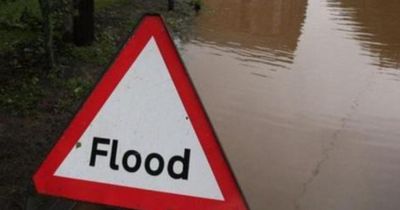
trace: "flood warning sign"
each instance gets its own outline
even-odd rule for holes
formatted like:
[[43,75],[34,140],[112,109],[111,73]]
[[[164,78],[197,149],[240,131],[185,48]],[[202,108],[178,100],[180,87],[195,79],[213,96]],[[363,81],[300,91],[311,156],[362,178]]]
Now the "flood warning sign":
[[36,188],[41,193],[92,202],[138,209],[213,209],[236,210],[248,209],[223,155],[203,108],[164,24],[160,16],[145,16],[114,62],[101,79],[37,172],[34,177]]

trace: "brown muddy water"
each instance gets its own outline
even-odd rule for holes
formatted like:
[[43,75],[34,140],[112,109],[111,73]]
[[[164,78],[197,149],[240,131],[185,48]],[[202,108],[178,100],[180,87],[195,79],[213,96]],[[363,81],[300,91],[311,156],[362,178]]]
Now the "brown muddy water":
[[180,48],[184,60],[251,209],[256,210],[334,210],[396,210],[400,208],[400,1],[395,0],[204,0],[205,8],[196,19],[194,36],[189,42],[181,43]]

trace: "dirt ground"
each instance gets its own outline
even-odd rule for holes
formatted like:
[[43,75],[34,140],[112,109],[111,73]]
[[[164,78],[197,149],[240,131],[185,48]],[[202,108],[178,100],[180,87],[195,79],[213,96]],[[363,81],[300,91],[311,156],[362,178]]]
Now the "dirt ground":
[[[0,209],[4,210],[25,209],[63,209],[54,204],[59,202],[53,198],[38,196],[35,191],[31,179],[33,174],[45,157],[58,137],[66,126],[80,104],[84,99],[86,95],[71,98],[71,89],[59,89],[54,86],[42,86],[47,89],[33,107],[34,111],[27,114],[20,114],[17,108],[13,113],[6,111],[0,111]],[[135,0],[131,1],[122,1],[118,4],[104,7],[96,15],[96,28],[100,30],[107,29],[118,36],[112,44],[116,49],[122,44],[132,28],[143,14],[147,12],[157,12],[162,14],[171,30],[175,36],[183,36],[189,29],[194,14],[189,1],[182,1],[177,4],[175,11],[167,11],[167,1],[144,1]],[[79,64],[64,64],[62,68],[74,73],[68,77],[74,77],[87,82],[88,90],[92,88],[95,82],[106,68],[108,64],[100,64],[89,59]],[[78,205],[73,209],[91,209],[87,206],[83,208]],[[63,109],[59,109],[60,104],[66,102]],[[113,56],[101,59],[110,60]],[[71,209],[70,206],[64,209]]]

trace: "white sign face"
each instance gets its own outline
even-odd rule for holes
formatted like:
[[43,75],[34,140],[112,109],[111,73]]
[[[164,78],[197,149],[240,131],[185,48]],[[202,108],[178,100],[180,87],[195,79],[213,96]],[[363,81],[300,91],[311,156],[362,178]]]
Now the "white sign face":
[[136,60],[131,66],[91,123],[82,135],[74,148],[67,156],[55,172],[55,176],[142,189],[217,200],[225,200],[213,173],[173,82],[155,40],[151,38],[146,45]]

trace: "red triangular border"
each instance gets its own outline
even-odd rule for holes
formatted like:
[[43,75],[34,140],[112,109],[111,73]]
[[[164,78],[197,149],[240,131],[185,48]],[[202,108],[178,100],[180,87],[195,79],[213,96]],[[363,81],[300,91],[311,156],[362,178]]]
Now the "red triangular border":
[[[33,177],[35,185],[39,193],[63,197],[72,199],[136,209],[157,210],[174,209],[189,210],[247,210],[246,204],[225,158],[211,126],[172,40],[160,16],[156,15],[149,15],[144,17],[133,34],[127,42],[114,62],[105,73],[61,137]],[[79,139],[115,88],[148,42],[153,36],[157,44],[196,133],[212,169],[225,200],[221,201],[173,194],[113,185],[54,176],[55,171],[73,148]]]

